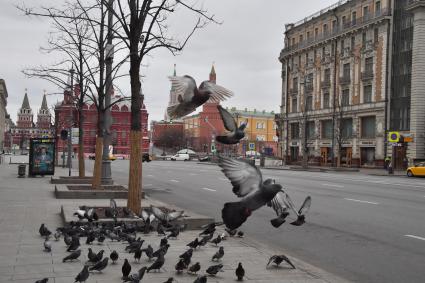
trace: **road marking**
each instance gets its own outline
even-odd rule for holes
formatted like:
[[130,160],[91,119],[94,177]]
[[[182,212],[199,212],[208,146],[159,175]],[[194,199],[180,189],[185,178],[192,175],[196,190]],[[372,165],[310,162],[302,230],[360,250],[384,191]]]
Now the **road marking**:
[[155,177],[152,175],[147,175],[147,177]]
[[152,186],[152,184],[143,184],[143,186]]
[[177,183],[180,181],[176,180],[173,179],[169,181]]
[[332,184],[326,183],[321,184],[324,186],[334,187],[343,188],[345,187],[342,185]]
[[365,203],[377,205],[380,203],[366,201],[354,199],[346,198],[343,199],[356,202]]
[[201,188],[201,189],[209,191],[216,192],[216,191],[217,190],[211,189],[204,187],[205,188]]
[[413,235],[404,235],[404,236],[416,239],[425,241],[425,238]]
[[198,175],[199,174],[193,173],[188,174],[192,176]]

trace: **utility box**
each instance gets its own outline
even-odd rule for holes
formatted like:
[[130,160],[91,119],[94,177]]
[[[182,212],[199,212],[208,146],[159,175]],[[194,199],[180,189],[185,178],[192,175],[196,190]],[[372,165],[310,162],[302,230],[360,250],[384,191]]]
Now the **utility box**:
[[22,165],[18,165],[18,177],[20,178],[24,178],[26,174],[26,165],[24,164],[20,164]]

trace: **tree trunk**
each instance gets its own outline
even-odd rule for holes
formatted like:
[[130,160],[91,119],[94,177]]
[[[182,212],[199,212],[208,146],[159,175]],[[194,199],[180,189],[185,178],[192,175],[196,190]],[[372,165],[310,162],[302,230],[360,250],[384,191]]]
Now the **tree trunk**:
[[302,166],[303,168],[307,168],[308,162],[308,155],[306,151],[304,149],[303,151],[302,162]]
[[95,160],[93,174],[92,188],[95,189],[101,189],[101,179],[102,161],[103,141],[103,137],[99,135],[96,139],[95,156]]
[[142,158],[141,148],[142,132],[140,131],[130,130],[130,160],[129,179],[129,183],[128,198],[127,207],[132,211],[137,214],[139,214],[141,209],[141,204],[142,188],[141,184],[142,176]]
[[84,155],[84,151],[83,134],[84,136],[83,125],[84,119],[83,112],[83,108],[81,107],[79,107],[79,112],[78,110],[79,118],[79,138],[78,157],[78,163],[79,173],[79,177],[85,177],[85,166]]
[[339,147],[337,154],[337,167],[341,167],[341,147]]

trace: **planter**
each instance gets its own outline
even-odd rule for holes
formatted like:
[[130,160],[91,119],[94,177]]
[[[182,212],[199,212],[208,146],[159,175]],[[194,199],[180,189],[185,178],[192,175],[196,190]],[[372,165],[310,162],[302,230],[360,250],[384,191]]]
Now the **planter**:
[[[110,198],[119,199],[127,199],[128,191],[127,186],[115,185],[101,185],[102,189],[98,189],[94,190],[91,185],[87,184],[66,185],[57,184],[55,187],[55,194],[56,198],[61,199],[112,199]],[[144,194],[141,196],[144,197]]]

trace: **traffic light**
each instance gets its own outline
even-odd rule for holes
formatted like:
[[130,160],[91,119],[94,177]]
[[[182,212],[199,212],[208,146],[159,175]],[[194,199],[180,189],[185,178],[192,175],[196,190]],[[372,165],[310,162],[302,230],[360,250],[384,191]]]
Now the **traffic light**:
[[68,131],[64,129],[60,131],[62,132],[60,133],[62,141],[63,140],[67,140],[68,136]]

